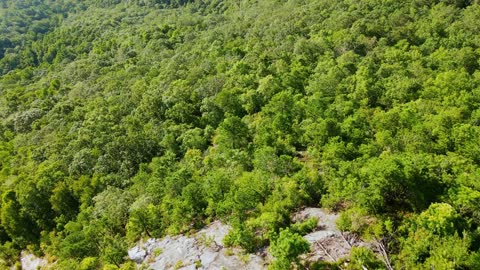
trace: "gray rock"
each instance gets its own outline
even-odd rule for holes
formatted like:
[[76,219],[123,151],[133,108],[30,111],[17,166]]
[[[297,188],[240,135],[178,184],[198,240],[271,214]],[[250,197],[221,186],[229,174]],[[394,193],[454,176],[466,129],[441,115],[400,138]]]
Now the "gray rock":
[[326,230],[321,230],[319,231],[313,232],[306,235],[303,237],[311,244],[312,244],[318,241],[320,241],[330,237],[333,237],[338,235],[338,232]]
[[300,222],[305,220],[311,217],[315,217],[318,218],[318,226],[320,230],[339,231],[336,226],[336,220],[338,219],[339,215],[335,213],[331,213],[323,209],[319,208],[306,208],[296,213],[295,213],[292,220],[295,222]]
[[[182,235],[175,237],[167,236],[162,239],[149,239],[145,242],[141,243],[129,250],[129,257],[138,264],[147,264],[149,268],[154,270],[175,269],[191,270],[196,269],[206,270],[225,269],[262,270],[266,269],[266,262],[261,256],[252,254],[243,255],[241,249],[231,249],[227,254],[227,249],[223,247],[223,239],[230,229],[230,227],[217,221],[212,223],[191,237]],[[157,249],[160,254],[155,255]]]
[[[242,250],[234,248],[229,250],[223,246],[223,239],[231,228],[219,221],[215,221],[192,236],[179,235],[175,237],[167,236],[162,239],[150,239],[129,250],[129,257],[137,263],[147,265],[149,269],[158,270],[175,269],[192,270],[196,269],[203,270],[232,269],[237,270],[265,270],[272,259],[267,250],[261,251],[262,255],[256,254],[244,254]],[[311,244],[312,251],[301,258],[310,261],[322,260],[327,261],[335,261],[348,255],[352,245],[361,245],[357,242],[348,243],[335,224],[338,214],[328,212],[319,208],[306,208],[293,215],[293,221],[302,221],[313,216],[319,219],[317,230],[303,237]]]
[[136,246],[129,250],[128,251],[128,255],[130,259],[137,263],[142,263],[145,258],[147,255],[147,253],[145,249],[138,247],[140,246]]
[[33,270],[42,269],[42,268],[47,266],[48,262],[45,258],[40,258],[26,251],[22,251],[20,261],[21,259],[21,265],[23,270]]

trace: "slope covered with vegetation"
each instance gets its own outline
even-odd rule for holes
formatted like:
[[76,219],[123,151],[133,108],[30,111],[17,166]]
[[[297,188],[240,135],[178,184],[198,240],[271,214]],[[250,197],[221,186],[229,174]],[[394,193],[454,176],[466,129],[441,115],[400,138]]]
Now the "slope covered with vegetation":
[[[393,267],[408,269],[480,269],[480,27],[480,4],[466,0],[261,0],[207,0],[199,1],[123,0],[84,1],[68,0],[0,0],[0,233],[2,265],[14,265],[22,248],[40,254],[46,254],[58,269],[132,268],[125,257],[128,246],[141,238],[189,232],[219,218],[234,227],[225,241],[227,245],[240,246],[250,252],[271,244],[279,259],[273,267],[286,269],[295,256],[284,254],[290,244],[305,250],[291,223],[291,212],[303,206],[320,206],[343,212],[339,227],[382,244]],[[386,268],[375,255],[364,250],[353,255],[351,267]]]

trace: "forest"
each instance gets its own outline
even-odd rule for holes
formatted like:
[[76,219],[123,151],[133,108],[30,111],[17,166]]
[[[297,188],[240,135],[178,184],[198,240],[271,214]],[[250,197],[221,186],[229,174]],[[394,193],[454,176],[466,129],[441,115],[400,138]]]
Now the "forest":
[[[292,222],[292,213],[303,207],[321,207],[341,214],[338,225],[343,230],[383,244],[394,269],[480,269],[480,2],[473,0],[77,0],[0,0],[0,269],[19,269],[20,251],[27,250],[52,262],[52,269],[92,270],[135,269],[135,264],[126,257],[128,248],[141,239],[190,233],[218,219],[232,227],[224,244],[251,252],[270,246],[276,258],[269,269],[345,269],[336,264],[303,264],[295,255],[309,250],[298,237],[305,230]],[[377,255],[366,249],[351,255],[349,269],[388,269]]]

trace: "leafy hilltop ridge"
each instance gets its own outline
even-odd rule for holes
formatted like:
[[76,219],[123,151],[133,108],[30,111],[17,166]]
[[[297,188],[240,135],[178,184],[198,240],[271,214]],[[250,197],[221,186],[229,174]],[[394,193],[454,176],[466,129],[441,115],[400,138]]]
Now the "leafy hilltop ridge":
[[276,258],[269,267],[276,270],[304,265],[312,269],[343,267],[323,261],[307,263],[297,258],[309,250],[299,235],[307,232],[310,226],[293,224],[292,213],[300,208],[321,206],[341,213],[337,227],[359,238],[378,243],[384,251],[382,257],[361,248],[351,254],[349,268],[480,269],[480,71],[480,6],[476,1],[444,0],[369,0],[363,1],[251,0],[155,1],[0,0],[0,254],[2,267],[19,264],[19,253],[26,249],[53,262],[52,269],[133,269],[135,263],[127,259],[127,250],[139,240],[194,232],[216,219],[232,227],[223,244],[254,252],[270,246]]

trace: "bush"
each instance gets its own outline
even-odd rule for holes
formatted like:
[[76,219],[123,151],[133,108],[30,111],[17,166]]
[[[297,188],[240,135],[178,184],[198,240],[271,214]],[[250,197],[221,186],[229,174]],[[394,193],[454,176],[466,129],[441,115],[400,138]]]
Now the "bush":
[[85,257],[81,262],[79,268],[79,270],[93,270],[97,269],[99,265],[98,260],[98,258],[94,257]]
[[310,249],[310,245],[302,236],[297,233],[294,233],[288,228],[280,231],[278,238],[273,241],[270,248],[272,254],[275,258],[275,260],[269,268],[274,270],[287,269],[291,268],[292,263],[299,264],[299,256],[309,251]]
[[371,250],[364,247],[352,247],[350,254],[349,260],[350,262],[348,265],[347,269],[352,270],[357,269],[361,269],[364,267],[368,269],[384,269],[384,267],[382,263],[375,255]]
[[293,224],[292,225],[290,228],[292,231],[301,235],[303,235],[307,234],[311,232],[316,228],[317,228],[318,221],[319,221],[317,217],[310,217],[302,222]]

